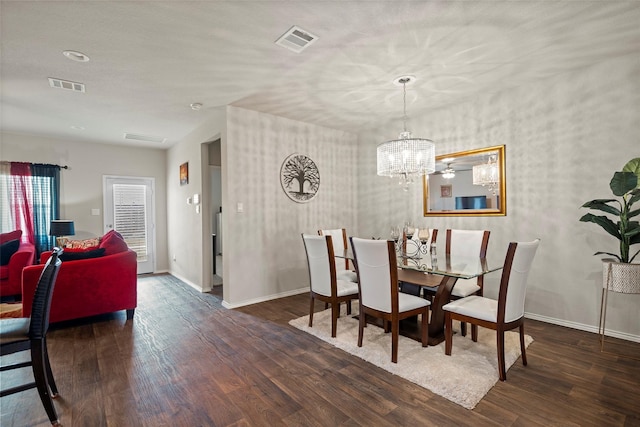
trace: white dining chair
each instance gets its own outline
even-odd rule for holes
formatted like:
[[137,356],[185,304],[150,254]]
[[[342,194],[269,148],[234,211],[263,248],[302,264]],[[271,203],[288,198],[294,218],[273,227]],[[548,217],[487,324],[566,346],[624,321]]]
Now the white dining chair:
[[351,237],[351,246],[353,250],[360,292],[359,307],[359,322],[358,347],[362,347],[366,317],[369,316],[382,319],[385,330],[388,333],[390,324],[392,339],[392,362],[397,364],[400,320],[415,316],[421,315],[421,340],[423,348],[428,346],[428,321],[430,301],[419,297],[398,292],[398,272],[395,247],[395,243],[390,240],[376,240]]
[[[333,243],[334,254],[343,254],[348,248],[348,241],[345,227],[340,229],[322,229],[318,230],[318,234],[322,236],[331,235]],[[357,280],[357,273],[351,269],[347,258],[335,257],[336,272],[338,279],[356,282]]]
[[445,355],[452,355],[453,335],[452,326],[453,320],[470,323],[472,331],[472,340],[477,343],[478,326],[495,330],[497,335],[497,350],[499,377],[501,381],[506,381],[506,373],[504,349],[504,332],[519,327],[520,343],[523,365],[527,365],[526,353],[524,339],[524,308],[528,276],[540,239],[529,242],[513,242],[509,244],[502,273],[499,291],[497,300],[475,295],[468,296],[451,302],[443,306],[445,314]]
[[313,319],[315,300],[320,300],[331,306],[332,319],[331,336],[335,338],[337,330],[337,322],[340,312],[340,303],[345,302],[347,306],[347,314],[351,314],[351,301],[358,298],[358,286],[356,282],[342,280],[337,278],[335,269],[332,236],[322,236],[302,234],[305,250],[307,257],[310,282],[310,300],[309,327],[313,327]]

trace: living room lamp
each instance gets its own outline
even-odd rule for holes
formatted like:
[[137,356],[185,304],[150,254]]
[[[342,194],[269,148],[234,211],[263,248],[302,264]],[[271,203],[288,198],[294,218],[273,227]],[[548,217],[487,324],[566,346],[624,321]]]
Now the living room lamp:
[[415,76],[403,76],[394,80],[394,84],[403,86],[403,97],[404,113],[403,117],[404,129],[396,140],[392,140],[381,143],[377,148],[377,175],[382,176],[399,177],[403,190],[408,191],[409,184],[413,183],[414,177],[426,175],[435,172],[435,146],[432,140],[412,137],[411,132],[407,131],[406,126],[407,117],[406,112],[406,85],[415,82]]
[[50,227],[49,236],[56,236],[56,243],[58,247],[64,247],[68,239],[67,236],[75,235],[74,221],[70,220],[51,220]]

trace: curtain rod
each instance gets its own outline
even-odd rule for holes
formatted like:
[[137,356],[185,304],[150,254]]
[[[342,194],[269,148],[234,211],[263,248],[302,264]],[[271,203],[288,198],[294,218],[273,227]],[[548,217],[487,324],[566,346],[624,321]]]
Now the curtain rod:
[[22,162],[16,162],[8,161],[5,163],[28,163],[34,165],[49,166],[53,166],[57,167],[61,169],[68,169],[70,168],[66,165],[48,164],[44,163],[40,163]]

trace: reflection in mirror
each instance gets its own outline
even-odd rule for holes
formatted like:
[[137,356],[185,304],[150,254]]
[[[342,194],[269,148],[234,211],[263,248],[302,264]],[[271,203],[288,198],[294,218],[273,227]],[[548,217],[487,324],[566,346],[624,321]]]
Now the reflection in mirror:
[[424,216],[506,216],[506,202],[505,145],[497,146],[437,156],[435,172],[423,178],[423,198]]

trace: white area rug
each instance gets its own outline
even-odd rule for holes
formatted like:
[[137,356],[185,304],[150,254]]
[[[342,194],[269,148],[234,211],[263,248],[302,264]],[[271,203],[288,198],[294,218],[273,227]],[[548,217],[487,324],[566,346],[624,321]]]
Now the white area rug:
[[[454,335],[452,356],[445,355],[445,343],[423,348],[420,342],[403,336],[399,336],[398,364],[391,363],[391,336],[375,325],[369,325],[365,328],[362,348],[357,346],[358,320],[346,315],[346,307],[343,303],[341,316],[338,320],[337,338],[330,337],[330,310],[314,313],[313,328],[308,328],[308,316],[290,320],[289,324],[392,373],[419,385],[468,409],[473,409],[484,396],[499,380],[495,331],[479,327],[478,342],[474,343],[471,339],[470,326],[467,337],[463,337],[459,334]],[[519,336],[517,332],[506,332],[505,337],[505,358],[507,370],[520,356]],[[524,344],[528,347],[533,340],[530,336],[526,335]],[[352,315],[357,314],[357,302],[354,301]],[[454,324],[454,330],[459,329],[459,325]]]

